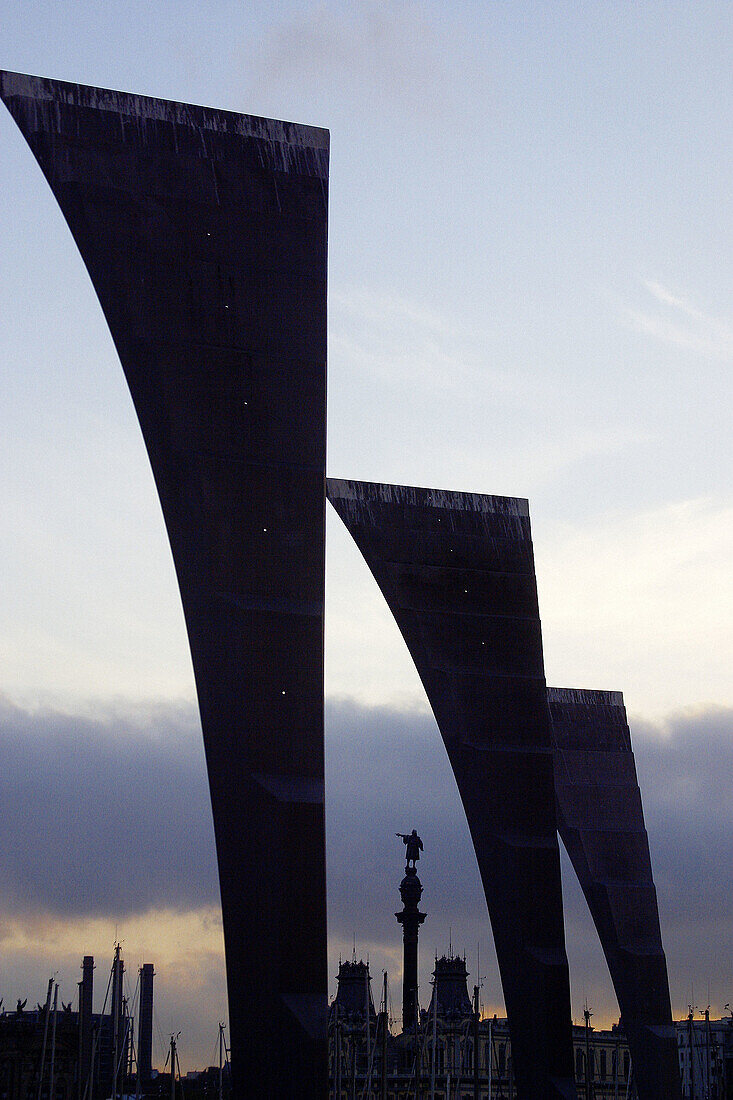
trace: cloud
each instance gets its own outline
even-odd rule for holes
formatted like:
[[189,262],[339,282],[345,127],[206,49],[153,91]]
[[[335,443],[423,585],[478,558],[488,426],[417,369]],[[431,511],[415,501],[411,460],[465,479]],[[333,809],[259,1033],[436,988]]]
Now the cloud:
[[733,709],[717,708],[698,713],[681,714],[657,727],[639,723],[635,739],[640,781],[651,836],[656,883],[663,903],[678,930],[693,933],[696,926],[711,919],[715,922],[730,913],[733,894],[733,802],[731,798],[731,766],[733,762]]
[[[475,974],[479,943],[486,1005],[501,1010],[502,997],[483,893],[461,804],[440,738],[431,716],[388,708],[365,708],[343,699],[329,705],[329,875],[331,959],[340,951],[349,956],[354,932],[358,953],[371,953],[373,976],[386,966],[393,982],[399,977],[400,941],[393,913],[398,907],[398,857],[391,833],[416,826],[426,842],[421,871],[427,920],[422,930],[421,988],[427,992],[433,951],[446,951],[449,943],[468,954],[469,969]],[[692,981],[701,991],[709,982],[715,1011],[721,1012],[733,989],[733,970],[727,947],[733,940],[733,805],[730,798],[730,776],[733,772],[733,709],[716,708],[676,716],[662,723],[632,722],[632,733],[650,841],[674,1006],[683,1015]],[[564,859],[564,892],[567,936],[575,1014],[579,1017],[585,995],[591,999],[599,1023],[617,1018],[617,1006],[599,941],[573,871]]]
[[645,309],[627,309],[627,315],[632,324],[642,332],[665,343],[707,358],[729,362],[733,357],[733,325],[729,322],[706,313],[693,305],[684,297],[672,292],[656,281],[646,280],[643,286],[662,308],[662,312],[652,313]]
[[[4,701],[0,713],[0,802],[0,953],[3,959],[3,995],[39,997],[49,972],[60,970],[65,1000],[72,996],[82,953],[93,952],[103,968],[117,934],[124,940],[130,973],[144,960],[156,963],[161,1027],[173,1029],[177,1013],[191,1035],[190,1064],[206,1064],[207,1024],[223,1013],[225,982],[211,823],[198,724],[192,708],[159,707],[104,714],[96,719],[44,710],[31,712]],[[404,849],[393,833],[417,828],[426,844],[419,870],[424,888],[422,907],[428,916],[421,933],[421,994],[427,1000],[434,951],[465,951],[472,983],[480,969],[486,1011],[502,1011],[502,996],[481,883],[457,789],[433,717],[421,709],[367,706],[341,697],[327,701],[327,815],[330,985],[332,993],[339,954],[369,956],[374,979],[388,969],[395,1016],[399,1016],[401,933],[395,918]],[[728,948],[733,939],[733,811],[729,790],[733,764],[733,709],[712,708],[679,714],[661,723],[631,722],[650,842],[675,1009],[683,1014],[693,982],[700,992],[709,984],[715,1013],[733,994],[733,974]],[[575,1014],[588,995],[598,1023],[614,1020],[617,1007],[600,947],[581,892],[565,860],[565,912]]]
[[581,527],[562,524],[547,532],[535,530],[537,573],[548,676],[555,681],[582,686],[623,687],[632,709],[655,717],[692,705],[733,704],[729,654],[730,623],[733,610],[733,506],[726,500],[701,498],[674,502],[634,514],[611,513]]
[[496,397],[523,400],[531,393],[533,380],[509,369],[487,364],[487,358],[494,358],[486,343],[496,339],[495,333],[470,329],[404,295],[380,293],[353,287],[346,291],[334,291],[330,294],[332,355],[348,361],[352,380],[363,374],[392,390],[399,388],[414,393],[417,389],[432,396],[456,398],[468,385],[481,386]]
[[42,910],[57,916],[124,916],[171,904],[184,909],[219,903],[212,823],[197,715],[192,707],[166,706],[134,709],[125,714],[108,714],[95,719],[46,709],[31,712],[0,699],[0,852],[0,891],[6,911]]
[[733,766],[733,708],[715,708],[679,714],[656,727],[640,723],[634,739],[666,948],[674,1008],[682,1016],[695,988],[700,998],[708,988],[717,1013],[732,998],[733,974],[729,948],[733,938],[733,805],[730,782]]
[[253,99],[270,90],[279,95],[285,87],[297,87],[302,97],[304,87],[316,92],[338,86],[341,99],[356,94],[362,104],[371,99],[422,115],[431,114],[437,105],[443,107],[450,94],[435,30],[423,7],[409,0],[397,3],[392,0],[361,0],[356,4],[323,4],[282,21],[265,36],[259,51],[248,64],[247,98]]

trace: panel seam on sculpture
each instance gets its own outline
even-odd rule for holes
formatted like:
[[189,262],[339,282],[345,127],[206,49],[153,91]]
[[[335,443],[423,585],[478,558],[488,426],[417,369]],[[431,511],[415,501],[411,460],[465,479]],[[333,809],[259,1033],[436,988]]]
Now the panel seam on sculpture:
[[531,571],[494,570],[488,567],[479,567],[455,565],[449,563],[443,564],[434,564],[418,562],[413,558],[403,560],[392,558],[386,558],[382,560],[385,567],[392,566],[401,568],[408,564],[415,569],[414,576],[419,579],[422,572],[431,571],[473,576],[477,578],[487,577],[518,578],[530,578],[534,580],[535,574]]
[[298,614],[310,617],[315,616],[319,617],[323,612],[324,604],[318,601],[300,601],[285,597],[261,597],[244,595],[238,595],[222,590],[213,593],[220,599],[226,602],[231,603],[244,610],[265,610]]
[[535,623],[540,625],[539,617],[532,615],[525,616],[505,615],[480,609],[474,611],[455,608],[442,609],[434,608],[427,609],[419,606],[415,606],[411,603],[404,603],[395,599],[395,603],[402,611],[411,611],[421,614],[427,614],[439,616],[447,616],[451,615],[475,619],[482,618],[490,620],[497,620]]

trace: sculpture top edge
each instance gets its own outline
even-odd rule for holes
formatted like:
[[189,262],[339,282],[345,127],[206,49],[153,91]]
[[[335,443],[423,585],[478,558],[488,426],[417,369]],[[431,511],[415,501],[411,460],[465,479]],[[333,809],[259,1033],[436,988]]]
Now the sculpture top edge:
[[547,687],[547,701],[551,712],[556,749],[561,751],[578,750],[584,753],[595,750],[607,752],[633,753],[631,738],[622,692],[616,691]]
[[323,128],[162,99],[7,71],[0,69],[0,97],[5,101],[16,96],[36,101],[56,102],[82,108],[89,108],[145,120],[164,121],[211,131],[263,139],[297,147],[308,147],[328,152],[330,136],[328,130]]
[[567,688],[560,688],[547,686],[547,693],[548,703],[560,703],[585,705],[589,706],[600,705],[624,708],[623,694],[619,691]]
[[497,513],[525,518],[529,516],[529,502],[525,499],[402,485],[386,484],[327,478],[327,496],[332,503],[338,500],[368,503],[403,504],[452,510],[459,510],[480,513]]

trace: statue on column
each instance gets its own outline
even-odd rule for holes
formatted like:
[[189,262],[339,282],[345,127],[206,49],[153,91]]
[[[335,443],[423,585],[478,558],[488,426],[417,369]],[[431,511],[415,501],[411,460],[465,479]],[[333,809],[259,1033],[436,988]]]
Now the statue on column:
[[406,870],[411,869],[416,872],[416,862],[420,857],[420,853],[423,849],[423,842],[414,828],[410,834],[406,834],[396,833],[395,835],[401,838],[406,847]]

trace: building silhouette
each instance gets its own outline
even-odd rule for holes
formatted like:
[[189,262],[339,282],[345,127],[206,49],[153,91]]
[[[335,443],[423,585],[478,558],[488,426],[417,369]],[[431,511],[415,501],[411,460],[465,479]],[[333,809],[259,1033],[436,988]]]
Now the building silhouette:
[[[371,984],[368,964],[362,960],[339,962],[337,993],[329,1013],[329,1095],[332,1100],[351,1100],[352,1096],[373,1100],[411,1100],[415,1095],[454,1100],[517,1100],[521,1096],[516,1080],[510,1032],[507,1019],[480,1016],[477,1022],[469,987],[465,958],[449,954],[435,959],[431,997],[427,1008],[421,1011],[416,1058],[413,1031],[389,1032],[383,1042],[382,1011],[376,1013],[371,996],[365,995]],[[572,1026],[574,1078],[579,1096],[598,1100],[615,1100],[636,1097],[628,1043],[618,1024],[607,1030]]]
[[106,1001],[102,1013],[92,1011],[94,958],[85,955],[82,966],[82,979],[78,984],[78,1002],[75,1010],[71,1004],[58,1006],[56,997],[51,999],[51,982],[47,1002],[29,1011],[26,1001],[19,1001],[15,1010],[0,1011],[0,1100],[33,1100],[40,1095],[43,1100],[102,1100],[114,1095],[122,1096],[127,1082],[137,1071],[137,1059],[133,1055],[133,1024],[127,999],[123,996],[121,959],[115,959]]

